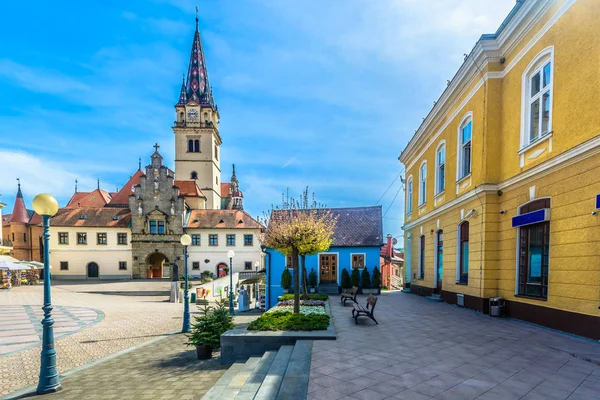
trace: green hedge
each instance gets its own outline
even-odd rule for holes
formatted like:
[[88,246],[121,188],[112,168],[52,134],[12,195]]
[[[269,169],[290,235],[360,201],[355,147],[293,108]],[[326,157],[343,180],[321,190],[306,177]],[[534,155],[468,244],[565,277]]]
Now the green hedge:
[[311,315],[295,314],[287,312],[272,312],[264,314],[249,324],[247,330],[272,331],[286,330],[295,331],[301,331],[324,330],[328,329],[330,318],[328,315],[319,315],[313,314]]
[[[310,300],[319,300],[324,301],[328,300],[328,296],[327,295],[319,294],[308,294],[309,301]],[[279,302],[280,301],[289,300],[294,300],[294,294],[285,294],[283,295],[278,297]],[[303,299],[303,295],[301,294],[300,293],[300,297],[301,301]]]

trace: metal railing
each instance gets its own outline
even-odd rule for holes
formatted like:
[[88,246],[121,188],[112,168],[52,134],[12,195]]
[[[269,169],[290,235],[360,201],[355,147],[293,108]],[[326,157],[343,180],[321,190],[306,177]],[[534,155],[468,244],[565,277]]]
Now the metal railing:
[[12,241],[8,239],[3,239],[0,241],[0,245],[3,246],[8,247],[12,247]]
[[183,120],[185,121],[174,121],[174,126],[177,127],[181,127],[186,128],[184,127],[201,128],[213,128],[217,129],[217,126],[210,121],[200,122],[202,121],[187,121]]

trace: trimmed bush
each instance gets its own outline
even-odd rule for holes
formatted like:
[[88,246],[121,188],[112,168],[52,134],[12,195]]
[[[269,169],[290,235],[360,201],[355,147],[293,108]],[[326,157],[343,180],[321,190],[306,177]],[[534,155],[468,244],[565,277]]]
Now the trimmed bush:
[[281,287],[284,289],[289,290],[291,286],[291,275],[288,269],[289,268],[285,268],[282,274],[281,279]]
[[352,286],[360,287],[360,273],[359,269],[355,268],[352,271],[351,278],[351,282]]
[[362,276],[361,279],[362,283],[362,287],[363,289],[367,289],[371,287],[371,284],[370,275],[366,266],[365,266],[362,272]]
[[350,275],[348,272],[349,271],[345,268],[342,270],[341,283],[342,288],[347,289],[351,288],[352,286]]
[[[327,295],[319,294],[308,294],[308,299],[311,300],[319,300],[324,301],[328,300],[328,296]],[[281,296],[279,296],[278,300],[281,301],[290,300],[294,300],[294,294],[285,294]]]
[[330,319],[329,315],[310,314],[312,315],[295,314],[288,312],[281,312],[277,311],[264,314],[249,324],[248,330],[273,331],[285,330],[294,331],[301,331],[324,330],[328,328]]
[[196,321],[192,326],[192,330],[187,336],[189,345],[203,345],[211,347],[211,349],[220,349],[220,338],[223,333],[235,327],[232,318],[227,309],[215,309],[213,312],[201,317],[195,317]]
[[309,286],[313,288],[315,288],[317,285],[317,280],[318,282],[317,275],[317,274],[314,268],[312,268],[309,274],[308,278]]
[[376,267],[373,269],[372,276],[372,284],[373,288],[377,289],[380,288],[381,284],[381,275],[380,271],[378,267]]

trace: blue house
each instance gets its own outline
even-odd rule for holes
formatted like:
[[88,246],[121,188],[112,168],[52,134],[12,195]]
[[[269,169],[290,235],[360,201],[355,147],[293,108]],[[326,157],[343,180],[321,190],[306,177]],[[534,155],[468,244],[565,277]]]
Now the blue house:
[[[341,284],[341,271],[346,268],[351,275],[353,267],[361,270],[366,266],[370,273],[380,265],[380,249],[383,244],[382,223],[382,210],[380,205],[371,207],[337,208],[328,209],[338,217],[332,243],[328,251],[306,257],[307,274],[314,268],[317,273],[320,291],[326,287],[337,289]],[[290,268],[290,272],[294,278],[290,260],[274,249],[268,248],[266,262],[267,272],[266,305],[267,309],[277,304],[277,298],[283,294],[283,290],[281,286],[281,277],[285,268]]]

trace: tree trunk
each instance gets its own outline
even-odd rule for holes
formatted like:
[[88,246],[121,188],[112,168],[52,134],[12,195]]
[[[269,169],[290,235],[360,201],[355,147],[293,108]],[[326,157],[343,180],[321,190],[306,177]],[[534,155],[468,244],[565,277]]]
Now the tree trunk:
[[301,255],[302,276],[303,290],[303,298],[304,300],[308,300],[307,278],[305,263],[305,255]]
[[300,311],[300,276],[298,262],[298,257],[299,253],[297,248],[292,248],[292,264],[294,276],[294,313],[299,315]]

